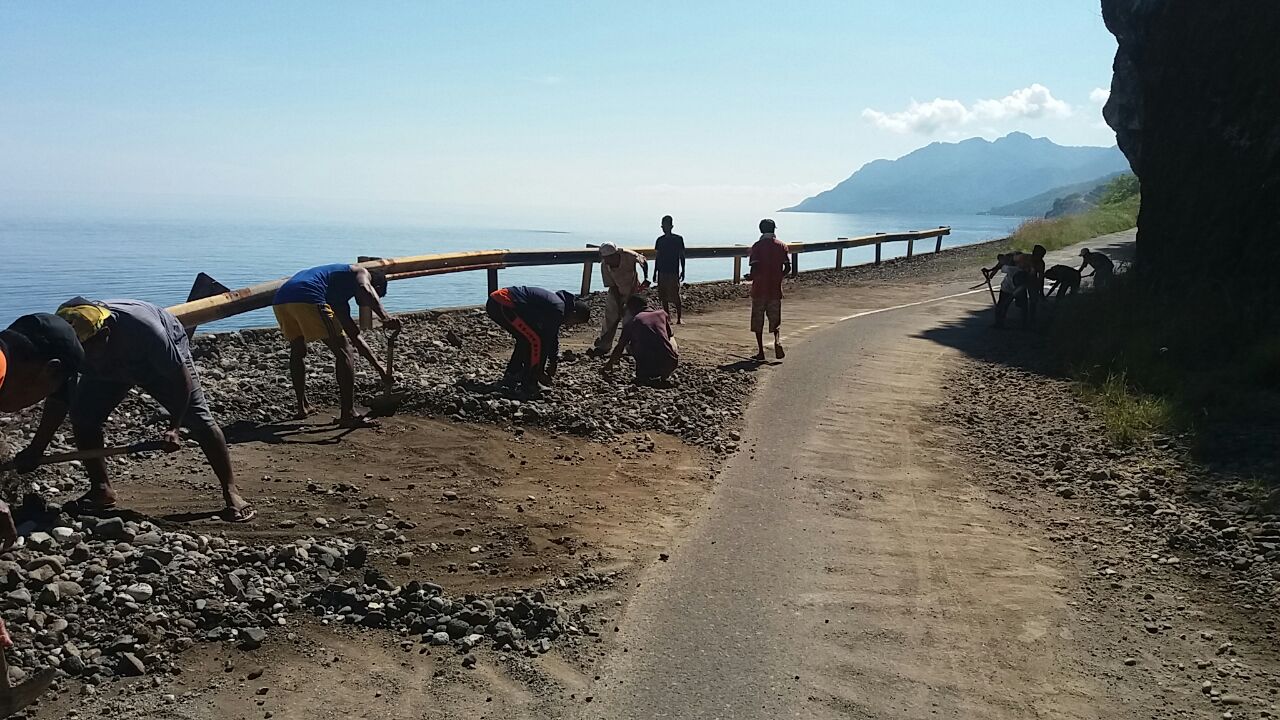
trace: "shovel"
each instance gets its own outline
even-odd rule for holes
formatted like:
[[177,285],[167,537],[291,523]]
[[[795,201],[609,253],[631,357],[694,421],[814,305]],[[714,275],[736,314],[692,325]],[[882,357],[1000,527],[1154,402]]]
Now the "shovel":
[[[34,702],[49,689],[56,677],[56,671],[51,668],[46,668],[34,673],[31,677],[16,685],[11,684],[9,678],[9,668],[4,648],[0,646],[0,718],[8,717],[22,710]],[[7,640],[7,631],[4,635]]]
[[[42,456],[37,462],[38,466],[90,459],[104,458],[120,455],[163,450],[167,448],[164,440],[150,440],[123,446],[116,446],[97,449],[81,450]],[[0,465],[0,471],[12,470],[15,466],[12,460]]]
[[369,405],[372,415],[379,417],[391,416],[396,412],[405,399],[405,393],[401,391],[395,391],[394,366],[394,359],[396,342],[401,330],[399,328],[387,332],[386,337],[387,355],[386,360],[387,380],[382,393],[370,400]]

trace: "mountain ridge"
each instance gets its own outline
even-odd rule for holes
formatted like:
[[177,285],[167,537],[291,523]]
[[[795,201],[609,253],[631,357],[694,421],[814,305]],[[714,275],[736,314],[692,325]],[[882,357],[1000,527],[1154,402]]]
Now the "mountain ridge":
[[934,142],[894,160],[882,159],[869,161],[840,184],[781,211],[792,212],[945,212],[978,213],[1016,202],[1057,187],[1088,181],[1105,175],[1128,170],[1128,162],[1117,147],[1061,146],[1046,138],[1034,138],[1018,131],[992,141],[977,137],[953,143]]

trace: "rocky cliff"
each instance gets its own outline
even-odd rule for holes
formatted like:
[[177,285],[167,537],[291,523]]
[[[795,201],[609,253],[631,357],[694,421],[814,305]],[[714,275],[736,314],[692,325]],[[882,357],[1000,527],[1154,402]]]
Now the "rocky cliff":
[[1280,3],[1251,0],[1102,0],[1103,19],[1118,41],[1111,95],[1103,113],[1141,182],[1142,206],[1139,218],[1138,253],[1140,268],[1150,277],[1177,280],[1198,272],[1219,273],[1225,296],[1212,299],[1218,304],[1237,295],[1275,291],[1277,261],[1280,257],[1280,62]]

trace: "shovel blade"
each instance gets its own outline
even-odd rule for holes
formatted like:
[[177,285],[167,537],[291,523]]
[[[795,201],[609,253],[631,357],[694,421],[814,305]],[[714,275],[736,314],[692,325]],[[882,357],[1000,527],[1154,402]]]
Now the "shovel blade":
[[0,688],[0,718],[8,717],[28,707],[47,691],[56,678],[56,671],[49,667],[38,672],[18,685]]

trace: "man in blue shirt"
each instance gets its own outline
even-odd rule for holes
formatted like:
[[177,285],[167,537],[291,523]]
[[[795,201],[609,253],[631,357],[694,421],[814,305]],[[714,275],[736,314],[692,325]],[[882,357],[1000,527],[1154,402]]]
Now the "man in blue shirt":
[[499,289],[491,294],[485,309],[491,318],[514,337],[516,344],[501,384],[517,387],[527,396],[536,396],[541,392],[543,383],[549,383],[554,375],[558,364],[560,328],[588,322],[590,318],[589,305],[567,291],[553,292],[539,287],[518,286]]
[[338,422],[341,427],[369,427],[376,423],[354,411],[354,364],[352,345],[368,360],[385,382],[389,380],[387,373],[361,336],[359,328],[351,315],[349,302],[353,299],[362,307],[369,307],[387,329],[400,328],[400,321],[387,314],[380,299],[388,291],[385,273],[350,264],[331,264],[300,271],[290,278],[274,295],[273,309],[283,334],[290,345],[290,371],[298,405],[296,418],[303,419],[312,413],[306,397],[305,362],[308,342],[323,341],[335,355],[341,406]]

